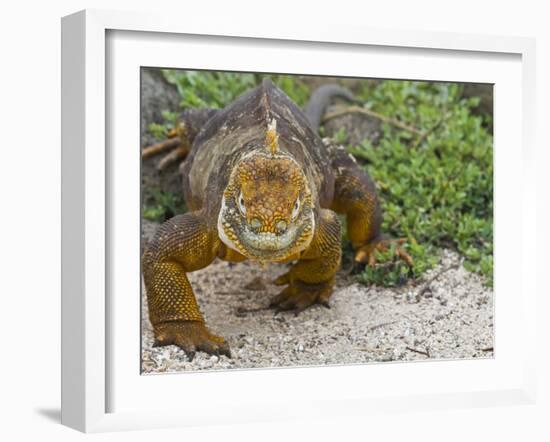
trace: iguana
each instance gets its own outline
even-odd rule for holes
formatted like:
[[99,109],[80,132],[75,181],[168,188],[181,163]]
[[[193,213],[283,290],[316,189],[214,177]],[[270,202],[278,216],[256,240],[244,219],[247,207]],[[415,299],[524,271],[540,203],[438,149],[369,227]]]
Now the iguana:
[[164,162],[187,156],[182,168],[183,192],[189,212],[170,219],[160,226],[144,251],[142,265],[151,322],[154,328],[155,346],[176,344],[191,358],[197,351],[230,356],[230,349],[225,339],[212,333],[206,325],[186,274],[206,267],[216,259],[237,262],[248,259],[259,262],[296,262],[288,271],[273,282],[285,287],[269,304],[274,308],[299,312],[316,303],[327,305],[335,282],[335,275],[341,264],[341,227],[337,213],[346,214],[348,235],[355,250],[355,261],[375,265],[375,250],[386,250],[391,241],[397,241],[396,253],[410,264],[412,259],[399,245],[403,241],[384,238],[380,231],[382,216],[373,181],[345,150],[325,145],[317,133],[324,108],[333,96],[351,97],[347,90],[335,85],[322,87],[314,93],[304,112],[268,79],[242,96],[222,110],[190,109],[183,112],[175,128],[176,139],[145,150],[144,157],[177,146]]

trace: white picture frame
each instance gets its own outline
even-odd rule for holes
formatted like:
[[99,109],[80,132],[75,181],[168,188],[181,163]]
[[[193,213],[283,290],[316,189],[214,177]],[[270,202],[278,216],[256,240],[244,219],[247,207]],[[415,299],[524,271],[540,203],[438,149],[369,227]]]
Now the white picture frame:
[[[87,432],[208,424],[214,417],[218,423],[243,422],[327,415],[359,415],[373,412],[534,403],[535,395],[534,343],[536,308],[535,266],[529,265],[536,253],[534,149],[535,45],[533,39],[361,28],[301,26],[295,27],[279,23],[223,22],[197,17],[183,25],[176,16],[89,10],[62,18],[62,424]],[[120,117],[110,106],[111,83],[118,74],[108,68],[112,63],[124,60],[132,70],[148,50],[137,56],[132,41],[138,38],[144,47],[153,39],[158,56],[187,38],[200,43],[202,39],[261,53],[267,47],[278,50],[291,47],[338,52],[367,49],[376,52],[400,51],[401,56],[414,53],[430,59],[430,68],[439,79],[446,80],[445,56],[481,63],[492,57],[510,61],[509,72],[500,72],[503,88],[495,94],[495,145],[503,160],[496,159],[495,193],[497,218],[495,229],[496,354],[493,360],[436,362],[242,371],[139,377],[139,362],[121,351],[113,352],[111,339],[130,339],[118,330],[126,319],[108,295],[122,283],[115,276],[136,270],[135,266],[112,273],[118,257],[112,245],[122,237],[121,195],[130,202],[123,178],[132,176],[139,164],[138,148],[110,151],[109,146],[118,144],[116,131],[109,131],[106,122],[114,119],[139,131],[138,119]],[[183,387],[194,405],[177,407],[170,400],[162,407],[150,396]],[[220,69],[244,66],[244,59],[232,61],[221,57],[214,63],[186,67]],[[513,187],[505,173],[520,162],[523,185]],[[130,36],[123,52],[111,45],[109,38]],[[390,76],[358,65],[355,76]],[[490,74],[462,72],[460,79],[492,79]],[[403,379],[416,379],[410,387],[403,381],[390,389],[384,378]],[[514,244],[506,243],[506,231],[519,228],[520,236]],[[506,205],[505,192],[521,202],[521,211]],[[120,100],[134,107],[139,88],[133,94],[120,96]],[[522,337],[522,351],[510,352],[506,348]],[[258,391],[270,383],[273,387],[267,401]],[[518,109],[498,107],[500,98],[516,104]],[[291,386],[284,399],[276,396],[282,384]],[[320,376],[329,381],[322,392],[315,388]],[[224,390],[223,398],[216,400],[207,392]],[[111,392],[119,389],[118,398],[114,406]],[[409,78],[405,69],[393,78]],[[521,113],[520,128],[511,124]],[[128,175],[121,175],[121,164],[125,164]],[[156,406],[141,406],[139,398]],[[139,263],[139,253],[128,261]],[[513,275],[514,265],[522,271]],[[139,145],[139,137],[129,138]],[[201,394],[210,400],[200,402]],[[511,329],[512,319],[518,329]]]

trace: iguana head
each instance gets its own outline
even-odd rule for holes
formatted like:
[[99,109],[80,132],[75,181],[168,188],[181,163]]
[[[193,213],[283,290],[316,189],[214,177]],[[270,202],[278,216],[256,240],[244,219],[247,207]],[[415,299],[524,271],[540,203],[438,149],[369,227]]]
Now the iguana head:
[[305,249],[309,245],[314,233],[314,205],[307,178],[299,164],[286,152],[279,151],[277,144],[277,137],[274,125],[268,129],[265,144],[266,149],[257,149],[243,156],[234,166],[227,186],[224,192],[218,220],[218,233],[224,243],[250,259],[261,261],[282,261]]

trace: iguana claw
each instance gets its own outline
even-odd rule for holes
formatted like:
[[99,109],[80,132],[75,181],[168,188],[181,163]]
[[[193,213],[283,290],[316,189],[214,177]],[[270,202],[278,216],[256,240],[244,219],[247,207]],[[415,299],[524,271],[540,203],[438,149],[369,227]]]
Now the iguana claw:
[[300,281],[295,281],[272,299],[269,307],[274,308],[278,311],[284,311],[293,310],[297,315],[307,308],[317,303],[330,308],[328,301],[332,292],[335,281],[331,280],[326,282],[315,284],[307,284]]
[[404,237],[399,239],[383,239],[372,241],[367,244],[356,249],[355,258],[356,262],[364,263],[371,267],[376,266],[376,251],[383,252],[387,251],[392,244],[395,244],[395,254],[407,264],[411,267],[413,266],[413,259],[400,245],[407,241]]
[[231,358],[231,354],[229,346],[224,338],[215,335],[210,332],[202,322],[196,321],[175,321],[158,324],[155,328],[155,334],[156,336],[154,346],[175,345],[181,348],[185,353],[190,361],[194,358],[196,351],[200,351],[214,355],[224,355]]

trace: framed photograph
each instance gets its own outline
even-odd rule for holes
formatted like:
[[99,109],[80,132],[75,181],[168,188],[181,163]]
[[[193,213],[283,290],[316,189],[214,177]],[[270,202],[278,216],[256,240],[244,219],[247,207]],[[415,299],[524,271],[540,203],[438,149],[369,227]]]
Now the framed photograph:
[[529,173],[533,150],[534,43],[531,39],[345,28],[320,29],[224,24],[199,19],[184,26],[170,17],[103,11],[83,11],[62,19],[63,184],[62,189],[62,423],[85,432],[372,413],[376,410],[394,411],[533,403],[535,379],[533,361],[536,303],[534,268],[529,262],[535,254],[534,177]]

